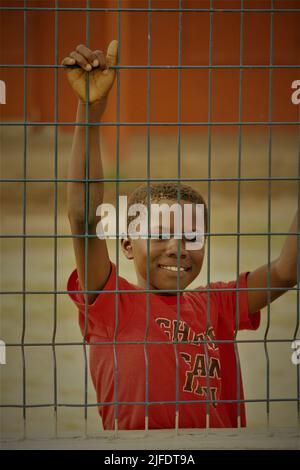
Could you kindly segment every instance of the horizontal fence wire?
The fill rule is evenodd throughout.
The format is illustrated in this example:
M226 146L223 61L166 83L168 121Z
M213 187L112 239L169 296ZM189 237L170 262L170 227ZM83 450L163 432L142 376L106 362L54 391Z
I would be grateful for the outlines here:
M80 122L76 123L72 122L58 122L60 123L49 121L40 122L20 121L10 121L6 122L0 122L0 126L49 126L83 126L87 127L96 126L104 127L111 126L143 127L152 126L171 127L186 126L203 126L207 127L220 126L239 126L237 125L246 126L258 125L265 126L270 125L274 126L279 125L299 125L300 121L248 121L244 122L234 121L219 121L208 123L203 121L197 122L149 122L103 122L99 123L95 122L89 123Z
M118 341L118 344L159 344L171 344L169 345L178 344L208 344L212 343L221 344L243 343L247 344L256 343L278 343L292 342L292 337L287 339L264 339L244 340L240 339L226 340L224 339L220 340L212 339L214 340L205 339L195 342L183 340L184 341L149 341L145 340L127 341ZM30 342L24 343L24 347L43 346L47 346L47 347L55 345L58 346L80 346L84 345L84 342L80 342L75 342ZM91 345L105 345L114 344L114 341L92 341L88 343ZM20 346L20 343L6 343L6 346L13 347Z
M205 404L224 403L265 403L267 399L263 398L256 399L240 399L239 401L231 399L219 399L217 400L213 399L193 400L179 400L178 403L181 404L197 404L201 405ZM81 407L79 408L89 407L127 405L146 405L147 403L144 401L112 401L110 402L102 402L82 404L62 403L57 403L57 407ZM28 408L49 407L53 407L55 403L47 403L43 404L36 404L24 405L26 406L15 404L5 405L1 405L2 408ZM291 397L289 398L270 398L269 402L297 402L298 398ZM174 404L175 401L149 401L148 405L157 405Z
M279 181L297 181L300 179L296 177L242 177L239 179L236 177L227 177L195 178L191 178L181 177L180 179L175 177L161 178L149 178L149 180L146 178L124 178L120 177L119 179L115 178L103 178L99 179L95 178L91 178L87 179L83 178L59 178L55 179L51 178L27 178L26 180L23 178L10 178L0 179L0 183L15 183L19 182L38 183L67 182L115 182L119 181L124 182L145 182L149 181L158 182L165 182L166 180L169 182L183 181L188 182L235 182L239 180L245 182L256 182Z
M55 11L78 12L120 12L139 12L152 13L157 12L178 13L185 12L214 13L239 13L243 12L252 13L281 13L300 12L300 8L264 8L259 9L239 8L234 9L232 8L189 8L191 9L183 8L124 8L118 7L114 8L94 7L22 7L15 7L1 6L0 11Z
M176 294L178 292L236 292L237 288L210 288L204 287L200 290L196 289L141 289L131 289L107 290L103 291L95 290L57 290L56 293L59 294L89 294L107 294L112 293L116 294L121 293L133 293L137 294L146 293L172 293ZM296 291L300 289L297 287L265 287L257 288L259 287L252 288L248 287L246 288L238 288L238 290L243 292L258 291L266 292L270 290L271 291ZM27 293L32 295L35 294L52 294L56 292L52 290L41 290L37 291L33 290L12 290L10 291L3 291L0 293L5 295L12 294L22 294Z
M27 235L19 234L1 234L0 238L24 238L22 237L31 238L67 238L98 238L97 235L91 234L78 234L73 235L61 234L54 233L56 234L25 234ZM204 231L203 235L210 237L227 236L263 236L269 235L273 236L294 235L299 235L299 232L223 232L225 233L220 232L214 233L215 232L205 233ZM117 238L121 239L124 238L124 235L115 233L117 234L110 234L108 238L112 239ZM149 235L148 238L152 238L156 239L157 237ZM170 237L177 234L165 234L170 236Z
M169 70L171 69L175 70L188 69L254 69L265 69L269 70L270 68L275 69L299 69L300 65L271 65L273 66L252 64L247 65L227 65L222 65L122 65L110 66L111 69L119 70L126 69L145 69L149 70L154 69L159 69L157 70L165 69ZM66 66L62 65L55 64L51 65L41 64L0 64L0 68L23 68L21 69L30 68L35 68L66 69ZM67 66L70 68L71 66Z

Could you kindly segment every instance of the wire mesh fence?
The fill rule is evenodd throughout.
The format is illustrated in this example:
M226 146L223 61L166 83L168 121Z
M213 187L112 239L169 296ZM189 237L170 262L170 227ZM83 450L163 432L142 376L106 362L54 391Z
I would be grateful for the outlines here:
M299 206L300 190L299 114L295 118L295 107L274 120L274 73L288 71L297 75L299 68L299 42L296 46L296 63L275 60L276 16L292 15L299 19L300 8L297 1L283 2L272 0L261 3L247 0L221 2L216 0L190 2L183 0L168 2L149 0L142 2L116 0L109 2L88 0L84 2L38 1L25 0L20 2L1 2L0 11L4 22L7 14L22 14L23 20L23 56L23 63L10 63L6 59L0 66L8 75L17 69L23 72L23 117L16 119L6 115L1 123L3 137L10 136L9 131L22 133L22 171L5 173L1 181L6 203L10 195L9 185L20 194L21 207L19 224L15 232L13 218L4 224L4 232L1 236L3 251L9 247L7 256L10 266L19 266L19 271L6 279L7 264L2 267L3 286L1 294L3 305L2 325L4 331L17 330L20 336L8 333L9 341L4 337L8 360L6 365L1 365L3 376L2 426L4 438L29 438L34 429L41 433L44 424L35 425L32 410L45 410L48 424L47 437L65 437L71 432L87 437L91 435L88 421L92 419L91 432L100 432L96 409L113 408L113 431L117 436L122 409L141 405L144 411L144 432L154 427L150 422L151 409L156 406L174 405L174 430L178 433L183 427L180 420L184 406L195 405L195 398L182 400L180 392L180 346L192 342L175 336L163 341L151 339L151 295L172 293L176 298L176 323L181 325L181 293L195 293L195 287L182 289L178 272L174 289L156 289L151 285L150 238L146 242L147 257L146 283L142 289L121 288L119 284L124 265L120 255L119 197L125 184L147 183L147 205L151 208L150 183L169 182L177 183L177 203L181 201L180 184L205 184L207 196L206 258L205 271L207 300L205 326L200 342L204 349L206 396L197 402L205 406L205 429L212 429L212 405L233 404L236 408L236 428L243 427L243 406L257 405L252 423L271 425L275 404L290 405L277 414L279 423L286 411L289 417L285 424L293 428L299 425L300 397L299 364L283 363L277 370L278 353L274 357L272 347L283 346L285 357L291 354L291 344L299 339L299 251L299 219L295 233L297 240L297 285L287 287L271 286L271 262L281 240L291 234L280 221L290 216L290 207ZM95 14L114 15L114 30L118 44L118 63L111 67L116 73L115 119L98 122L90 121L89 92L89 73L86 82L85 122L73 122L60 116L59 73L64 70L59 52L61 14L81 13L85 15L85 36L81 35L87 47L91 46L91 20ZM59 317L64 309L73 310L66 296L93 293L101 296L104 292L88 289L89 257L89 241L97 238L96 233L90 233L89 220L90 183L101 183L112 186L116 204L116 240L106 242L115 261L115 288L104 291L115 298L115 318L112 338L88 338L90 311L86 302L82 340L75 334L61 336L60 327L67 328L70 322L76 323L70 314L63 320ZM121 400L120 395L120 357L117 348L121 346L141 346L143 352L145 393L142 401ZM54 33L51 44L54 49L54 64L31 63L28 59L28 26L30 12L54 14ZM234 352L236 397L217 397L211 396L210 349L211 345L232 344ZM173 399L151 400L151 349L153 345L173 347L175 363L175 391ZM32 120L28 112L28 77L31 71L53 70L54 80L53 120ZM68 178L60 172L60 129L74 128L85 128L85 178ZM208 64L188 64L184 61L183 20L189 14L208 15ZM102 402L95 400L89 373L89 350L94 347L113 348L113 398ZM112 175L96 178L90 177L90 132L93 127L115 130L115 163ZM239 28L238 64L214 63L216 15L238 14ZM146 113L142 119L124 121L121 108L123 74L127 71L144 71L146 75ZM177 15L177 59L174 65L153 62L153 21L154 15L163 15L167 22L168 15ZM156 70L171 71L176 74L176 117L173 121L153 120L153 74ZM245 59L245 19L254 14L266 16L269 25L268 60L266 64L249 64ZM186 119L183 90L184 73L189 70L207 72L207 119L194 120ZM124 17L132 14L146 15L146 64L125 64L122 59L126 46L122 32ZM212 294L229 291L236 294L234 335L231 339L210 337ZM214 118L214 73L224 70L238 73L236 119ZM65 209L62 202L65 192L60 189L70 182L85 184L85 230L83 234L70 234L61 221ZM251 292L268 292L268 300L260 335L242 336L238 332L240 323L241 295ZM252 239L261 240L268 265L267 286L252 288L240 285L240 274L244 269L245 260L241 246L246 250ZM129 294L134 297L145 296L145 327L142 339L118 339L122 314L120 296ZM49 128L53 139L53 166L49 177L31 176L30 129ZM245 119L245 75L248 70L265 71L267 80L267 112L262 119ZM144 132L144 176L132 176L136 159L125 175L122 169L122 132L126 128ZM236 142L233 174L215 176L214 161L214 131L225 129L234 130ZM66 243L76 238L85 240L85 284L82 290L66 290L63 276L73 263L66 253ZM245 218L242 207L244 185L264 184L265 197L262 220L257 229L244 228ZM34 233L30 212L32 201L31 185L37 185L36 198L41 184L52 185L52 217L49 223L53 229L44 233L37 214L35 222L38 227ZM242 389L239 348L252 345L252 353L246 352L245 358L259 350L260 356L252 358L252 368L258 360L263 366L263 372L255 384L261 393L254 398L244 397ZM250 142L247 158L251 158L251 148L256 138L244 135L247 128L263 130L266 136L264 176L248 175L244 168L246 140ZM188 158L183 150L187 138L183 132L189 129L206 132L205 172L197 171L200 155L195 160L191 176L184 176L183 168ZM218 264L214 254L216 243L224 243L217 256L224 256L225 239L233 239L236 261L230 275L236 279L234 287L211 286L216 274L223 272L211 267ZM153 149L158 144L153 135L154 129L170 130L176 154L173 176L166 177L168 170L154 154ZM54 243L50 269L51 288L45 288L48 282L32 283L29 262L33 255L35 260L31 267L39 278L44 267L38 248L42 241ZM218 184L234 186L228 225L222 219L222 195L217 201L218 227L213 219L214 193ZM280 157L292 172L282 175L276 171L276 127L281 134L288 133L287 156ZM60 366L65 361L74 366L79 361L82 374L71 400L68 399L68 365L61 373ZM29 356L40 375L34 380L45 381L47 393L31 400L28 388L35 389L28 381L32 373ZM47 340L44 332L36 330L39 320L35 313L30 322L30 311L43 311L43 296L48 297ZM271 304L272 291L288 291L286 304L278 302L278 314ZM15 372L7 376L3 368L9 368L10 350L22 359ZM276 380L276 374L283 374L290 384L280 384L282 393L272 394L272 385ZM46 369L36 362L39 354L44 357L44 348L52 353L45 362ZM283 191L275 193L280 184L289 185L281 206L277 205ZM179 271L182 246L178 241L176 263ZM251 217L257 216L258 207L253 197ZM282 326L282 309L289 318L288 326ZM272 333L272 310L279 328ZM13 152L5 154L4 162L9 166ZM18 313L11 324L8 316L12 310ZM59 415L62 409L71 410L69 417ZM19 243L16 253L12 255L13 246L4 244ZM221 135L218 139L221 147L227 138ZM19 285L10 281L11 277L20 279ZM15 411L23 413L21 420L14 415ZM60 418L64 423L65 434L61 432ZM275 223L272 215L277 210L278 219ZM37 138L47 142L47 138L37 134ZM70 357L60 351L70 350ZM76 421L70 416L78 411ZM150 227L151 209L147 220ZM67 267L61 268L65 258ZM258 259L263 251L258 248ZM250 254L257 250L255 244ZM62 400L61 387L65 389Z

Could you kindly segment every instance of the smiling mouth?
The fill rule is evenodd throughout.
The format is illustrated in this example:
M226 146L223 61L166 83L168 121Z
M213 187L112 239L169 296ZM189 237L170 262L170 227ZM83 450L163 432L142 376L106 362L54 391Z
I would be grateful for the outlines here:
M190 267L186 268L182 267L179 267L179 271L177 266L160 265L159 266L160 268L166 270L170 272L179 273L177 272L185 272L190 270L191 269Z

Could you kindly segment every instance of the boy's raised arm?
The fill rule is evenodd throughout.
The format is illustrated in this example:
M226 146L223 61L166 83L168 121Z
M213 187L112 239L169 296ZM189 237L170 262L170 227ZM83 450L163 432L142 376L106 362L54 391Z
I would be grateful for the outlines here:
M271 302L285 293L287 289L294 286L297 282L297 256L298 258L298 263L300 263L297 240L299 235L292 235L292 233L298 233L298 213L297 211L291 225L290 229L280 254L278 258L270 264L270 287L274 288L278 287L282 288L286 288L286 290L271 290L269 295ZM269 286L268 281L268 265L267 263L249 274L247 280L247 288L266 288ZM254 313L267 305L269 299L267 290L263 290L259 291L248 291L248 305L250 313Z
M67 78L78 99L76 122L86 122L86 77L89 72L89 122L100 122L106 107L108 94L115 80L115 70L108 67L117 63L117 51L118 45L117 41L112 41L109 45L106 58L101 50L92 51L84 45L80 45L62 61L62 65L75 65L79 67L67 69ZM85 238L73 238L73 243L79 280L82 289L86 289L90 291L101 290L105 284L110 274L110 262L106 242L97 238L88 238L87 253L85 247ZM67 200L69 221L73 235L84 235L86 231L86 215L85 211L86 183L70 181L68 185L68 193ZM86 178L86 126L75 126L71 155L69 163L68 177L70 180ZM98 126L89 126L88 132L89 164L89 179L103 179L103 172L100 145L100 134ZM90 182L89 190L88 235L96 235L96 210L103 201L104 182ZM98 294L87 294L87 303L92 303ZM88 254L88 278L86 283L85 258Z

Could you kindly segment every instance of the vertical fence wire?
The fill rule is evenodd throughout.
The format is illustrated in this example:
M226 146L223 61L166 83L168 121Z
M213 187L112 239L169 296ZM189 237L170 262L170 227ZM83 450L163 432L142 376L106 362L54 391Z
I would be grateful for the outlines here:
M84 237L85 245L85 293L85 314L84 337L83 345L84 367L84 437L87 438L88 426L87 422L88 418L88 369L87 346L87 339L86 339L89 320L88 303L88 283L89 275L88 277L89 267L89 232L90 228L89 219L89 196L90 192L89 183L89 133L90 130L89 125L89 72L85 72L86 82L86 94L85 117L86 126L85 127L85 239ZM90 1L86 0L86 46L90 48Z
M208 126L208 183L207 212L207 226L206 231L209 235L207 237L207 284L209 287L211 280L211 240L210 236L211 228L211 211L212 189L212 113L212 97L213 75L213 71L212 67L213 61L213 50L214 28L214 0L210 0L209 27L209 59L208 82L208 118L207 122ZM204 346L206 370L207 370L206 377L207 388L206 415L206 421L205 425L206 429L210 429L210 408L209 403L210 395L208 395L209 391L209 362L207 346L207 342L205 341ZM211 322L211 293L209 289L207 293L207 310L205 340L208 338L207 332Z
M272 146L273 132L272 123L268 127L268 186L267 190L268 198L267 232L267 257L268 271L267 284L268 288L267 295L267 322L264 337L264 347L266 362L266 411L267 427L269 430L270 422L270 360L268 346L268 335L271 321L270 317L271 309L270 305L271 301L271 293L270 289L271 285L271 225L272 203L272 183L271 179L272 175ZM273 63L274 33L274 13L270 12L270 35L269 58L268 83L269 94L268 97L268 118L271 122L273 114L273 71L272 67ZM274 10L275 2L276 1L272 0L271 5Z
M147 206L148 210L147 215L147 229L148 233L147 240L147 283L146 290L150 291L150 248L151 226L151 200L150 189L151 167L151 129L150 125L151 119L151 70L149 67L147 70L147 124L148 122L147 131ZM146 319L145 342L144 346L145 366L145 403L146 401L145 410L145 431L147 434L149 427L149 362L147 346L150 320L150 293L147 291L146 298ZM147 52L147 65L150 66L152 62L152 10L148 14L148 32L147 43L148 47ZM152 0L148 0L148 7L150 11L152 8Z
M57 322L57 240L57 235L58 199L58 185L57 181L58 177L58 126L55 126L54 131L54 274L53 283L54 287L53 310L53 321L52 344L53 366L53 384L54 388L53 392L54 400L54 434L57 438L58 429L57 402L58 404L57 393L57 364L55 342L56 342ZM57 66L59 62L59 50L58 52L59 44L59 11L56 9L59 8L59 0L55 0L55 65ZM54 94L55 98L54 109L54 121L58 123L58 68L56 67L54 71Z
M23 94L24 92L23 102L24 124L24 145L23 176L24 180L23 184L22 201L22 205L23 219L22 224L23 228L22 251L22 288L23 292L22 297L22 328L21 339L22 361L23 400L23 438L25 439L27 434L26 421L27 414L26 409L27 400L26 393L26 362L25 345L26 323L26 253L27 213L27 168L28 158L27 149L28 145L27 124L28 104L27 99L28 77L28 70L26 67L28 59L28 14L26 10L24 10L23 18L24 38L24 69L23 73L24 85ZM27 7L27 0L24 0L24 7Z
M237 427L241 428L241 397L240 362L238 348L236 341L239 328L240 318L240 292L239 288L240 274L240 242L241 220L241 175L242 153L242 126L238 125L238 141L237 176L237 229L236 244L237 248L236 267L236 280L237 284L236 297L236 322L234 336L234 350L236 361L236 378L237 412ZM242 66L244 62L244 0L241 0L240 27L240 45L239 58L240 66ZM242 122L243 118L243 96L244 74L244 69L240 68L239 71L239 122Z
M300 318L300 294L299 296L300 290L300 215L299 211L300 205L300 126L298 132L298 207L297 230L297 254L298 252L297 261L297 280L296 303L296 323L293 338L294 342L297 337L299 332ZM296 405L297 411L298 425L300 428L300 364L296 364L296 379L297 401ZM299 118L300 116L300 110L299 112Z
M115 371L114 374L114 397L115 401L114 414L114 424L115 438L118 434L119 402L118 398L119 390L119 377L117 345L117 338L119 323L119 238L117 235L116 240L116 293L115 300L116 298L115 311L115 328L113 342L114 366ZM118 67L117 72L117 100L116 119L117 123L116 132L116 233L119 234L119 198L120 190L119 186L120 174L120 70ZM118 65L120 65L121 47L121 12L119 9L118 14ZM118 8L121 9L122 5L122 0L118 0Z
M182 71L180 67L182 64L182 11L179 12L178 33L178 70L177 107L178 134L177 151L177 175L178 179L177 186L177 208L179 208L181 198L180 193L181 167L181 138L182 104ZM180 380L179 371L178 350L177 343L179 336L178 332L180 323L180 304L181 300L180 287L180 276L181 254L181 249L182 233L181 233L177 243L177 294L177 307L176 311L177 315L177 324L175 329L173 341L174 341L174 348L176 372L175 417L175 431L178 432L179 426L179 398L180 400L179 392ZM178 219L181 215L179 215L176 208L176 216L174 213L174 233L178 231ZM182 0L179 0L179 9L182 9ZM182 226L180 231L182 232ZM176 239L175 234L174 237Z

